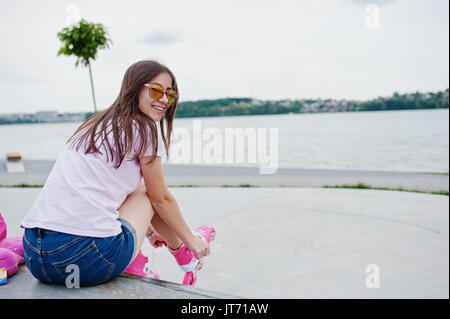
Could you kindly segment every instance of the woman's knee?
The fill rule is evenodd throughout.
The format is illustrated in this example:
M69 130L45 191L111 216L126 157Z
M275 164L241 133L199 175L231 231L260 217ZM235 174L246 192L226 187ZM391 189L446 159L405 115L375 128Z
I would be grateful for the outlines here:
M143 223L144 224L149 224L154 215L154 213L151 202L146 192L146 190L139 186L133 193L129 194L119 209L119 217L133 222L132 224L137 222L143 226L140 227L144 227Z

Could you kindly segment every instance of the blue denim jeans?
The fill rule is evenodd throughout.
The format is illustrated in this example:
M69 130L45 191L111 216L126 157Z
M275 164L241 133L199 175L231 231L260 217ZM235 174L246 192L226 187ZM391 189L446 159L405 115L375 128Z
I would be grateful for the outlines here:
M119 219L122 224L122 232L115 236L103 238L79 236L38 228L25 228L23 239L24 259L26 265L35 278L46 283L67 284L67 276L75 274L74 270L76 267L79 286L89 286L99 284L110 280L124 271L134 259L137 253L137 241L135 229L125 220Z

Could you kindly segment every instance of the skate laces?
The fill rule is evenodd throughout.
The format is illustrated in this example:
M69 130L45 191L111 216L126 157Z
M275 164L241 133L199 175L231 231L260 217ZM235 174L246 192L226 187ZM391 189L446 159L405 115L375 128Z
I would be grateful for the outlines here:
M217 241L215 234L215 239L209 242L210 248L210 252L208 256L206 256L207 259L207 257L215 255L215 253L221 248L221 244ZM192 232L200 238L206 241L206 240L202 233L197 231L194 231ZM205 258L204 256L203 258Z
M144 273L149 277L156 279L156 274L157 272L155 266L155 255L154 251L155 249L156 248L152 247L152 255L151 259L147 259L149 260L145 263L143 270Z

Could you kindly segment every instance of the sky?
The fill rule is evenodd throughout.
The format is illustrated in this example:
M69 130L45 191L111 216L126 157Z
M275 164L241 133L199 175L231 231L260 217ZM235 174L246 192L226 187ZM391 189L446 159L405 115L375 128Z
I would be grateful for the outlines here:
M439 0L232 0L112 1L0 0L0 113L33 113L39 111L78 112L93 111L93 106L88 68L75 66L75 57L56 56L61 44L56 35L65 27L81 18L104 25L113 42L110 49L101 50L92 65L93 77L98 110L102 110L110 106L118 95L123 75L131 64L144 59L155 59L170 68L176 76L180 91L180 101L234 97L247 97L266 100L321 98L364 100L398 93L441 91L449 87L449 0Z

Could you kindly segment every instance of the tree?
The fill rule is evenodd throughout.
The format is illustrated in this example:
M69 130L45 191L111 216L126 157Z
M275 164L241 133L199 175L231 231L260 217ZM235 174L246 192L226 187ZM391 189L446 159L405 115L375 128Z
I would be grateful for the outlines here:
M97 110L91 68L91 60L95 60L99 49L109 48L109 43L113 42L107 37L108 35L102 24L98 24L90 23L83 19L81 19L78 23L65 28L57 34L58 38L63 42L63 46L59 50L57 56L62 55L60 54L69 56L74 55L78 58L75 63L76 68L81 63L89 68L89 72L94 106L94 112L97 112Z

